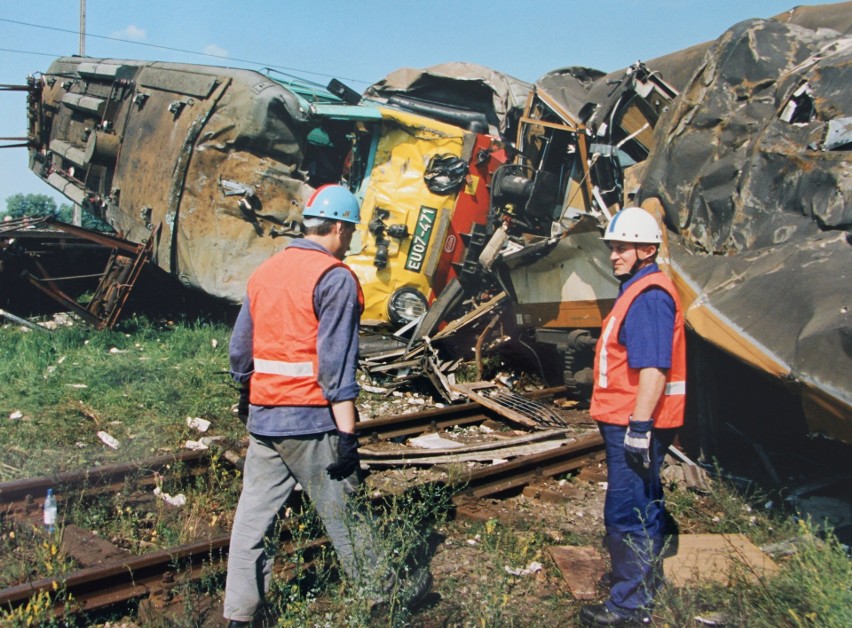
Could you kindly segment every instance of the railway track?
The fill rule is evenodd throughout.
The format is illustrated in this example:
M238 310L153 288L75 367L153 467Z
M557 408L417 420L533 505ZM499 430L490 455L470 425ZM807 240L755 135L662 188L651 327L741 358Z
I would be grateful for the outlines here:
M190 543L135 556L90 532L73 525L62 528L63 549L81 567L73 572L23 583L0 590L0 608L11 609L27 604L34 596L47 594L53 602L55 616L94 611L139 598L147 598L160 605L167 604L178 582L201 578L206 573L224 569L229 543L228 533L217 534ZM180 468L183 473L203 474L210 461L210 453L203 451L156 458L133 464L114 465L48 477L32 478L0 484L0 515L18 521L30 521L38 528L47 487L60 487L65 494L75 491L94 493L120 490L130 475L139 489L152 488L166 469ZM602 449L601 437L595 433L564 441L548 451L518 456L505 463L463 473L459 478L469 498L493 496L543 478L575 470L589 463ZM448 407L386 417L357 424L357 432L363 444L393 440L456 426L471 425L501 419L498 413L477 403L467 403ZM325 538L297 543L285 528L279 541L286 552L301 550L310 554L325 543ZM538 399L559 395L562 389L550 389L537 393Z

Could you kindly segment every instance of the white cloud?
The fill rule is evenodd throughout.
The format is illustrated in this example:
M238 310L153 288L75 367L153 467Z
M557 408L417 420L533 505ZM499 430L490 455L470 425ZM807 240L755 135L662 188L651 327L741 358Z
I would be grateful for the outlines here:
M112 33L111 36L112 37L134 41L141 41L146 39L146 31L131 24L122 30Z
M220 57L228 57L228 51L214 44L209 44L203 49L203 53L209 55Z

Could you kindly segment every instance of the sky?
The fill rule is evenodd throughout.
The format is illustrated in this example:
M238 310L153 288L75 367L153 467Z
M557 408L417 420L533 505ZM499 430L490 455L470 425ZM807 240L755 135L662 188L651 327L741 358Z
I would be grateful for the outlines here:
M88 57L171 61L256 69L271 67L323 84L336 77L359 92L400 67L424 68L449 61L472 61L531 83L549 71L566 66L586 66L608 72L718 38L727 28L744 19L773 16L800 5L829 3L803 0L542 0L523 2L515 0L440 0L399 2L382 0L85 0L85 53ZM80 53L80 0L0 0L0 84L23 85L30 74L46 71L54 58ZM29 170L26 148L0 149L0 212L4 211L6 198L17 193L47 194L60 203L69 202ZM11 138L26 136L26 97L22 92L0 92L0 137Z

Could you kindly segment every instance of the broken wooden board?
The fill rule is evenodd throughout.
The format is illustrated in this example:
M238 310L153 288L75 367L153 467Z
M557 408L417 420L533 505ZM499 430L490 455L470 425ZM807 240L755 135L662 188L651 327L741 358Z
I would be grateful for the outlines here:
M666 579L676 586L684 586L691 582L712 581L727 584L738 578L743 577L753 580L774 574L778 571L778 567L771 558L754 545L743 534L688 534L669 537L663 566ZM676 553L669 555L671 551Z
M487 462L502 461L519 456L532 455L552 450L565 444L565 440L560 440L509 446L497 449L478 450L455 453L436 453L431 451L419 452L415 455L411 455L411 452L398 452L399 456L395 458L373 457L359 448L361 461L371 466L433 465L438 465L468 462Z
M368 445L359 445L359 454L374 458L387 457L412 457L449 454L455 454L498 449L527 443L552 439L559 439L564 440L567 436L569 430L557 429L505 438L498 434L493 435L495 440L488 442L470 445L453 441L454 447L436 448L414 448L403 445L395 446L387 442L382 449ZM410 439L410 443L414 445L418 439ZM430 433L437 436L437 433Z
M606 570L606 564L601 554L595 548L588 546L551 546L547 549L560 571L572 595L577 599L585 600L597 598L597 586Z

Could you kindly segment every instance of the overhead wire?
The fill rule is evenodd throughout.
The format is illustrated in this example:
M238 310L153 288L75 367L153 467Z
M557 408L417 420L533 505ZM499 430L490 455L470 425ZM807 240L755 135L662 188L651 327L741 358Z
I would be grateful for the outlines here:
M59 57L64 55L42 52L16 49L4 48L0 48L0 52L5 52L25 54L35 55L42 56L46 56L54 58Z
M162 45L130 40L111 36L92 34L87 32L86 37L106 40L181 53L217 59L225 61L243 63L270 68L283 71L320 76L328 78L336 78L351 82L366 84L370 84L374 81L366 81L349 77L344 77L292 67L275 65L270 63L219 55ZM0 18L0 22L4 22L17 25L77 35L80 33L76 30L37 24L6 18ZM16 52L46 56L64 56L46 53L6 49L0 49L7 52Z

